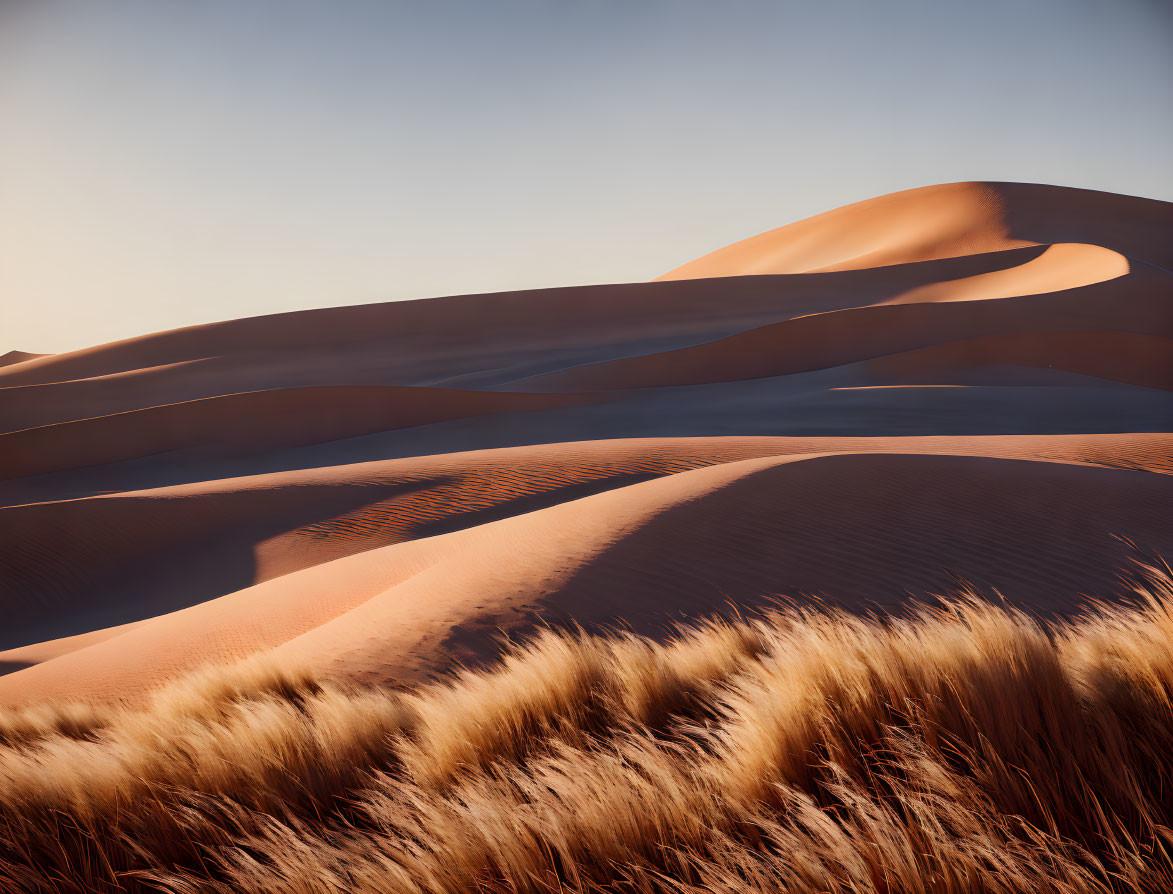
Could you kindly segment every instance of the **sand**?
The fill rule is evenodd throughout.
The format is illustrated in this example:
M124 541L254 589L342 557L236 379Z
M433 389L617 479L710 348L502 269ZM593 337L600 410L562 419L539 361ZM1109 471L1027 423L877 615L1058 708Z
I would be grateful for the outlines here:
M49 355L25 352L17 350L12 350L0 356L0 367L10 366Z
M601 390L641 388L741 380L813 371L975 337L1096 330L1121 332L1166 340L1173 335L1173 275L1147 269L1108 281L1065 291L983 300L913 302L854 308L804 316L742 332L691 347L586 365L520 381L513 386L521 390Z
M971 182L936 185L885 195L840 208L729 245L664 274L663 280L859 269L1054 243L1081 243L1100 247L1167 268L1173 258L1173 247L1160 235L1173 224L1173 211L1168 203L1128 196L1036 184Z
M0 704L29 704L45 698L134 699L196 666L263 653L356 678L407 681L498 654L501 635L523 636L542 623L627 628L662 636L674 620L757 608L781 597L885 611L965 582L1041 614L1074 612L1087 598L1127 598L1119 569L1136 556L1173 555L1173 309L1173 208L1164 202L1032 184L947 184L871 199L731 245L648 283L496 293L280 314L179 329L58 355L9 354L0 359L0 577L6 620L0 639Z

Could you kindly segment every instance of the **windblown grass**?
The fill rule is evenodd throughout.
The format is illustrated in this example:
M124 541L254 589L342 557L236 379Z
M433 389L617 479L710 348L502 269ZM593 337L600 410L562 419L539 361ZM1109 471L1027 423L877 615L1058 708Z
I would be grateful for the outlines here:
M0 890L60 892L513 892L1066 892L1173 891L1173 586L1154 574L1135 606L1100 609L1072 622L1049 625L965 594L942 607L918 609L902 619L864 619L827 611L783 611L736 623L714 622L681 632L671 643L545 633L485 671L470 671L407 692L360 687L252 662L199 675L160 691L149 710L52 706L0 718Z

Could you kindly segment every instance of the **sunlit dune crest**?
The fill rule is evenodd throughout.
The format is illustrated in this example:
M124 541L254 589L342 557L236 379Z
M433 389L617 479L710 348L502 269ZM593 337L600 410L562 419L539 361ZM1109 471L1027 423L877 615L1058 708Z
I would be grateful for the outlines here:
M1054 243L1088 243L1168 268L1173 249L1160 241L1157 228L1170 226L1168 203L1085 190L1067 189L1038 184L970 182L924 187L862 201L726 246L661 276L667 280L689 278L853 270Z

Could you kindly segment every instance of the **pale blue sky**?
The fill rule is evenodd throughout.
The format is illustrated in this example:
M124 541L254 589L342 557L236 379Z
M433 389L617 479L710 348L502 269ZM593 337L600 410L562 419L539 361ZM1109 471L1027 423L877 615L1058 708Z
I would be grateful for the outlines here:
M335 0L0 0L0 350L60 351L182 325L292 309L478 291L648 279L720 245L848 202L913 186L964 179L1042 181L1173 200L1173 5L1165 0L1047 0L794 2L562 0L540 2Z

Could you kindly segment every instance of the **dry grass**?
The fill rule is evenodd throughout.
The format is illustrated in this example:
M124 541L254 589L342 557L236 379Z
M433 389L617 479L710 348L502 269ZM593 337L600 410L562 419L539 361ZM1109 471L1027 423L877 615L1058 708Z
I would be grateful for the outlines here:
M160 692L151 710L50 707L0 718L0 889L5 891L342 892L1004 892L1173 891L1173 796L1173 591L1167 578L1153 575L1140 602L1052 627L967 595L899 620L868 620L827 612L781 612L734 624L713 621L660 646L634 637L600 638L546 633L484 672L468 672L407 693L320 680L254 662L201 675Z

